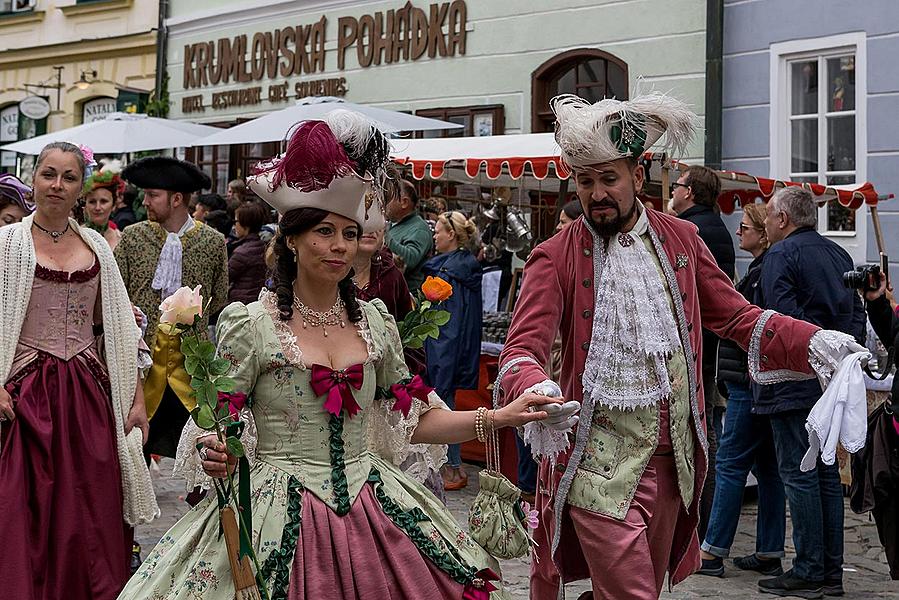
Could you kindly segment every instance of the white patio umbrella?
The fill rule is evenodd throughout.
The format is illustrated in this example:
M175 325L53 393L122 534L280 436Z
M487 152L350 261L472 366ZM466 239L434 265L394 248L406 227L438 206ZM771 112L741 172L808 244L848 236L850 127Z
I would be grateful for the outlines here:
M98 154L116 154L191 146L197 138L204 137L216 132L218 128L186 122L152 117L142 114L132 114L116 112L108 115L104 119L5 145L1 150L33 155L39 154L43 147L51 142L64 141L87 146Z
M193 146L209 146L280 141L286 138L290 128L302 121L321 119L326 115L336 109L345 109L361 113L374 121L383 132L416 131L453 129L464 127L461 125L447 122L374 107L346 102L341 99L332 97L308 97L297 101L295 105L257 118L233 127L219 131L209 136L195 141Z

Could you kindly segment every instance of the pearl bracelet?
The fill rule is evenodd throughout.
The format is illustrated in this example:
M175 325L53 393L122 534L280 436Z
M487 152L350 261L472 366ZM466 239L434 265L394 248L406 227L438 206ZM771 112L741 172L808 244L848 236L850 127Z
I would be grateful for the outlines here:
M475 431L478 441L486 443L487 437L484 417L488 410L484 407L478 407L476 411L475 420Z

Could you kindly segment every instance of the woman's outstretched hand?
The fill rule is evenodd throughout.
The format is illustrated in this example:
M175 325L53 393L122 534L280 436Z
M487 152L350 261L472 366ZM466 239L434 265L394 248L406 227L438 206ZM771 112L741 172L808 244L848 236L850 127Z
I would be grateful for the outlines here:
M541 421L548 417L547 406L554 405L561 405L565 400L560 397L554 397L533 393L525 393L503 407L495 411L494 424L497 429L504 427L517 427L530 422Z

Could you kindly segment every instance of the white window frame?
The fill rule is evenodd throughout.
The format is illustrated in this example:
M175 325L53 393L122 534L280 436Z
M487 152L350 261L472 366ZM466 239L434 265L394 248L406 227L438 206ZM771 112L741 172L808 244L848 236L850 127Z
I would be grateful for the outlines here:
M866 32L854 32L831 36L789 41L770 45L770 154L770 175L777 179L789 179L791 172L791 149L789 145L790 111L790 75L789 64L797 60L853 53L855 58L855 176L858 183L867 182L867 85ZM820 207L818 217L818 230L823 235L832 238L847 250L856 262L864 262L867 250L867 209L864 204L856 213L856 230L852 232L826 231L827 207ZM818 133L819 165L826 164L827 140L821 124ZM828 113L819 105L819 115ZM822 96L819 88L819 103Z

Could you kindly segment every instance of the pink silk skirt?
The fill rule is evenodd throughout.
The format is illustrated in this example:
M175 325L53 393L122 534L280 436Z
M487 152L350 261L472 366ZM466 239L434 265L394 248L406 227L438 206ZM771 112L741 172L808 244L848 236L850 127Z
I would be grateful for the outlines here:
M427 559L401 529L386 515L375 497L371 485L365 484L347 515L340 517L312 493L303 494L301 533L293 562L291 580L287 595L290 600L317 600L456 599L463 598L463 587Z

